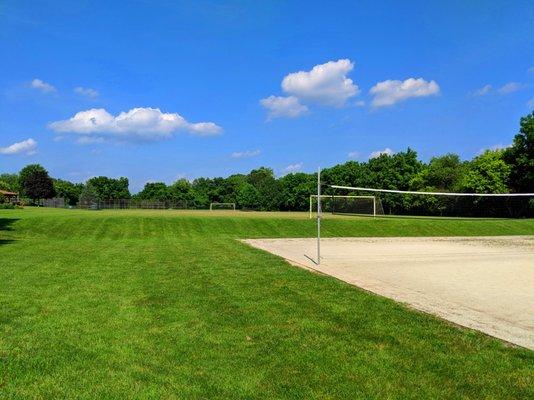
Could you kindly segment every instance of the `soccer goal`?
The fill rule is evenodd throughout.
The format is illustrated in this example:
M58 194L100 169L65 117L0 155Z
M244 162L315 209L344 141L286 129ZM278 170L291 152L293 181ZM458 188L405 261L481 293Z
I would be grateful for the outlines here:
M219 210L231 210L235 211L236 209L236 204L234 203L228 203L212 202L214 203L210 203L210 211Z
M309 219L313 218L313 213L318 211L317 210L319 202L318 199L320 199L321 207L321 211L336 214L348 214L374 216L384 214L381 202L376 196L368 195L311 195L309 199Z

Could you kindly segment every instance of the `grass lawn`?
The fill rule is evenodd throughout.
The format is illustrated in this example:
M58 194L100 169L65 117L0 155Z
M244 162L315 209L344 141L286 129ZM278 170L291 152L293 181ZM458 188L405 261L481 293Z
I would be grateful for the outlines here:
M33 209L0 211L0 399L34 398L51 399L197 398L244 399L287 398L303 399L408 398L534 399L534 352L510 346L472 330L462 329L326 276L317 275L292 266L277 257L249 247L234 239L260 237L303 237L315 235L315 224L306 213L262 213L143 211L100 211ZM329 217L323 223L325 236L417 236L534 234L534 220L495 220Z

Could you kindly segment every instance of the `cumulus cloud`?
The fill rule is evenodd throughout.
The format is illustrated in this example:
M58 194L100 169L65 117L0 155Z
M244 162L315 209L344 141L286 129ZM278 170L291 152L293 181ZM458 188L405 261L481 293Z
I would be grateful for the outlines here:
M477 96L476 97L488 95L492 90L492 85L488 84L487 84L482 87L478 89L473 92L473 96Z
M21 154L32 155L36 153L37 143L34 139L30 138L21 142L17 142L5 147L0 147L0 154L9 155L17 154Z
M152 141L172 138L176 133L183 131L196 135L203 136L216 135L222 133L222 128L212 122L190 123L177 113L163 113L157 108L140 108L132 109L114 116L102 108L98 109L95 108L79 112L69 119L52 122L47 126L52 130L58 133L71 133L78 134L82 143L110 140L123 141Z
M308 112L308 108L304 105L300 104L299 99L293 96L284 97L272 95L268 97L260 100L260 104L269 111L268 118L271 119L283 117L294 118L304 114Z
M397 80L388 80L380 82L371 88L369 93L373 96L372 103L371 103L373 107L377 107L390 106L414 97L425 97L438 94L440 90L439 85L434 81L427 81L422 78L410 78L403 81Z
M39 90L44 93L56 92L56 88L52 85L37 78L32 80L31 85L32 88Z
M231 158L237 158L235 159L245 158L249 158L258 156L261 154L260 150L256 150L250 151L252 150L246 150L248 151L234 152L231 154Z
M371 159L380 157L382 155L386 155L390 156L394 154L394 151L390 148L386 148L384 149L371 152L370 156L368 157Z
M77 94L83 96L93 99L99 96L99 92L97 90L90 88L86 88L80 86L76 87L75 87L73 91Z
M356 151L352 151L348 153L348 158L353 159L360 157L360 152Z
M299 163L291 164L285 167L284 170L285 173L292 173L297 172L301 170L303 166L303 163L301 162Z
M353 70L354 65L349 59L341 59L337 61L330 61L326 63L314 66L311 71L301 71L289 74L282 80L282 88L285 92L298 98L303 101L315 102L320 104L334 106L343 106L348 99L356 95L360 92L358 86L346 75Z
M503 85L503 86L498 89L499 94L509 94L520 90L524 87L521 83L515 82L510 82Z

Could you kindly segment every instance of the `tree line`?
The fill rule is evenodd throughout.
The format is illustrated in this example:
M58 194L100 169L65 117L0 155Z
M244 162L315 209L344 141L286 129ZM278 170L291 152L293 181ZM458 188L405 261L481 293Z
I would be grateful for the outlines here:
M227 177L198 178L191 181L180 179L169 185L162 182L148 182L140 192L132 195L129 190L128 178L95 177L82 184L51 178L46 170L37 163L25 167L17 174L0 174L0 189L15 191L35 202L42 198L63 197L68 205L75 205L80 201L106 201L119 199L155 200L184 205L188 208L208 208L211 202L237 203L238 208L265 211L278 210L283 211L308 209L309 195L316 192L316 174L299 172L277 177L271 168L260 167L247 174L235 174ZM335 194L329 185L356 186L374 188L420 191L491 193L534 192L534 112L520 119L520 131L515 135L512 145L504 149L487 150L468 161L462 161L458 155L450 153L432 158L427 164L419 160L415 151L410 149L390 155L384 154L365 162L351 161L322 170L322 180L325 194ZM498 215L502 207L507 207L522 215L533 215L534 199L516 199L507 201L491 199L473 200L388 194L379 196L386 213L417 213L437 215L458 215L461 210L467 215L474 215L481 211L488 215Z

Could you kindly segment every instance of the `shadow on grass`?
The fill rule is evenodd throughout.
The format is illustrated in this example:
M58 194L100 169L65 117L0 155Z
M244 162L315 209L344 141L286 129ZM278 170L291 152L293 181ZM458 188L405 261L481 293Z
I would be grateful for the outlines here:
M4 231L11 231L13 230L12 225L14 223L19 219L13 218L0 218L0 237ZM12 243L15 240L9 239L0 238L0 246L3 245Z

